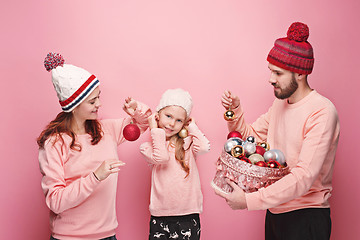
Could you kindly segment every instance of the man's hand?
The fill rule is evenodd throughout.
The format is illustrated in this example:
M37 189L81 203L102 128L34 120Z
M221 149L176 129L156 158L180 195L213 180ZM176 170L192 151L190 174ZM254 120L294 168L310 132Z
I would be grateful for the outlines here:
M233 94L228 90L225 90L223 94L221 99L222 105L223 105L225 109L229 109L229 108L233 109L237 108L240 104L240 100L238 96Z
M224 198L229 206L234 210L242 209L246 209L247 207L245 192L236 184L228 179L226 179L227 183L233 188L233 192L231 193L226 194L215 189L214 189L216 194Z

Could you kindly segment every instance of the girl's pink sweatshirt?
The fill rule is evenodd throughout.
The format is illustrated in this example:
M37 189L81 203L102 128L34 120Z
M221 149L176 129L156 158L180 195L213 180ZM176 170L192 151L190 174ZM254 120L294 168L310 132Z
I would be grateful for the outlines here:
M235 121L227 123L230 131L237 130L244 136L253 136L259 141L265 141L269 143L271 149L279 149L284 153L287 163L292 172L268 187L260 189L256 192L246 194L246 198L248 210L253 210L268 209L274 213L281 213L304 208L327 208L330 206L328 200L331 195L332 187L332 177L336 150L338 142L340 127L337 112L334 106L330 101L313 90L310 94L298 102L293 104L288 104L286 100L275 100L267 113L258 118L253 124L249 125L245 123L241 106L234 110L237 117Z
M130 123L131 117L127 118L112 120L102 120L101 122L104 135L100 142L95 145L91 145L91 136L87 134L81 135L77 135L77 142L81 144L82 149L81 152L69 149L71 138L64 133L63 136L65 142L64 146L60 141L55 141L54 137L48 139L45 144L44 149L39 149L39 161L41 173L43 174L41 184L45 197L46 204L50 210L50 228L53 236L58 239L64 240L87 239L99 239L115 235L115 230L118 225L115 206L118 174L112 174L106 179L100 182L95 178L93 173L101 164L104 160L111 159L118 159L117 146L125 140L122 131L125 126ZM152 111L145 105L138 102L138 107L132 117L142 132L146 130L148 126L148 117Z
M152 216L176 216L202 212L203 197L202 195L199 175L195 159L195 154L207 152L210 150L210 144L208 140L194 123L190 123L188 127L189 136L184 139L185 143L184 145L186 162L189 166L190 170L189 174L185 179L186 173L182 168L175 158L175 148L166 140L165 131L159 128L155 128L151 130L151 134L152 142L143 143L140 147L140 151L151 165L152 169L151 188L150 204L149 208Z

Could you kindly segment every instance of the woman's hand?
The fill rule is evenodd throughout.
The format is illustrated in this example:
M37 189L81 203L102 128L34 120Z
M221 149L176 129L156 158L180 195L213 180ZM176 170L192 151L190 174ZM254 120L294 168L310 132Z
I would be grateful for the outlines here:
M105 179L111 174L116 173L120 171L120 167L125 165L125 163L121 161L114 159L108 159L110 160L105 160L94 172L95 177L100 181L101 181Z
M223 105L225 109L229 109L229 108L233 109L237 108L240 104L240 100L238 96L237 95L233 95L229 90L225 90L223 94L221 99L222 105Z
M136 110L137 106L137 101L130 97L129 97L125 99L125 102L123 106L123 109L127 114L132 115L133 115Z

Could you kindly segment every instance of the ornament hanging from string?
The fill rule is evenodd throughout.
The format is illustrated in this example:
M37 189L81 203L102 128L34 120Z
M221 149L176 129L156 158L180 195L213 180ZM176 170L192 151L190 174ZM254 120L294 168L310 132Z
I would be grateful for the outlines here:
M234 120L235 116L234 110L233 112L230 107L224 114L224 118L226 121L230 121Z

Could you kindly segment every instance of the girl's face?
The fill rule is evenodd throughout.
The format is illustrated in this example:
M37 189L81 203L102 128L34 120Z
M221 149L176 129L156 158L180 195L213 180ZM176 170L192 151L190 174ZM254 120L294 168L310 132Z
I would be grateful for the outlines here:
M98 110L101 105L100 98L99 100L100 95L100 91L99 87L96 87L90 95L81 103L73 110L73 115L76 120L78 123L83 122L87 120L93 120L97 119L98 114Z
M159 111L159 115L158 124L159 128L164 129L165 131L166 136L167 140L179 132L183 127L185 123L186 119L186 112L182 107L178 106L167 106Z

